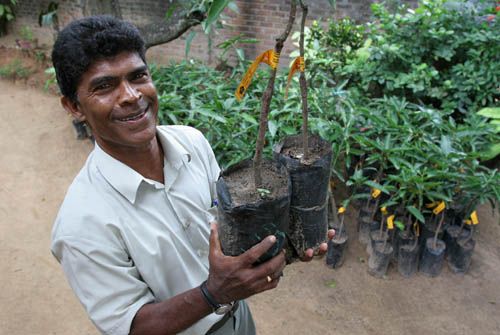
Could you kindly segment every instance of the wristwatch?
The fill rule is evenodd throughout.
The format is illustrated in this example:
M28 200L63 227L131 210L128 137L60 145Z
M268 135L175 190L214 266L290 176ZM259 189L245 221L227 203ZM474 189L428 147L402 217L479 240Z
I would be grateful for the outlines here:
M214 313L218 315L223 315L232 310L234 305L234 301L227 304L220 304L216 302L214 298L208 290L206 284L207 286L207 281L205 280L200 286L201 291L203 296L207 303L211 306Z

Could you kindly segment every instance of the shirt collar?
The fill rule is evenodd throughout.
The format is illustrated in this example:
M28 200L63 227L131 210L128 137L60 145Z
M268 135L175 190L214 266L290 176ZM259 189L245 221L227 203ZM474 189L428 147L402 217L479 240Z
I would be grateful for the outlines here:
M111 185L115 189L126 198L129 202L134 203L136 198L138 189L143 180L151 184L152 183L139 173L127 165L116 159L107 153L96 143L93 155L98 169L104 177ZM166 181L166 189L170 188L177 175L180 168L191 161L191 155L178 141L167 133L157 129L157 134L164 152L164 173Z

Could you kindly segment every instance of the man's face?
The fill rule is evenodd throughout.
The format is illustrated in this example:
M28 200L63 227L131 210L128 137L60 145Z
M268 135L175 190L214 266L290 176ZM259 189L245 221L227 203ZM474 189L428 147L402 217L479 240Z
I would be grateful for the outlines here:
M121 153L149 146L155 138L158 103L157 93L146 65L136 52L122 52L116 56L95 61L82 76L77 89L77 103L73 103L63 98L63 104L79 121L87 121L91 128L97 143L109 153Z

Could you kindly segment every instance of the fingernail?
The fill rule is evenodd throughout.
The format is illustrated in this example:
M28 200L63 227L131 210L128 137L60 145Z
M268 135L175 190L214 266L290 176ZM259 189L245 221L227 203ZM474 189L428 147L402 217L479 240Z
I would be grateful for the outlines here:
M276 237L273 235L272 234L269 238L269 241L273 243L277 242L276 241Z

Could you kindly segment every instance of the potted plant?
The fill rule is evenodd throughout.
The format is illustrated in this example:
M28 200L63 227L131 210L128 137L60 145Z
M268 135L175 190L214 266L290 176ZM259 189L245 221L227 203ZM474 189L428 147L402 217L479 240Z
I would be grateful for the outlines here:
M263 54L259 60L271 64L271 72L267 87L262 97L262 102L258 135L253 161L243 161L222 172L217 184L218 209L219 217L219 233L222 249L225 254L234 256L242 253L260 241L268 235L272 234L277 237L277 244L258 261L264 261L275 255L285 246L286 236L289 230L289 215L291 184L287 170L275 162L261 159L263 150L271 100L274 90L274 84L279 61L279 55L290 32L295 18L296 8L296 2L292 1L287 25L284 32L277 38L274 50L270 50ZM248 73L236 91L240 98L249 86ZM249 71L250 75L256 70L252 67Z
M334 268L339 268L343 264L348 243L348 236L347 231L345 227L345 219L346 209L348 206L349 200L343 203L343 205L337 210L333 200L333 203L331 207L332 216L336 216L337 213L339 217L339 221L338 225L335 225L336 233L333 239L328 241L328 247L327 251L326 264ZM332 194L330 194L330 199L334 199Z
M320 244L325 242L328 226L328 187L330 175L332 155L331 144L317 136L311 136L308 132L308 117L307 84L304 69L301 65L304 61L304 27L308 9L304 2L300 1L302 12L300 46L300 56L297 61L301 70L299 79L302 104L302 134L288 137L274 147L274 156L286 167L290 174L292 185L292 190L290 208L290 228L289 239L297 257L302 258L306 250L311 248L316 249Z

